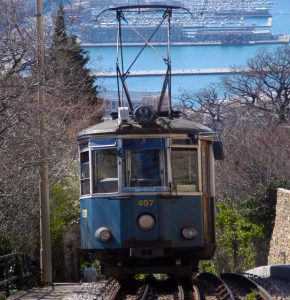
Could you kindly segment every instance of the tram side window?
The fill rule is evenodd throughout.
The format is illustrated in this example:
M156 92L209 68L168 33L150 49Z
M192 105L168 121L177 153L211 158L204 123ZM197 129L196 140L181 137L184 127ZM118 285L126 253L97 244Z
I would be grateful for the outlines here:
M81 168L81 180L80 178L81 184L81 195L91 194L90 193L90 181L89 162L89 151L85 151L87 152L83 152L80 154Z
M93 154L93 183L94 181L93 190L94 193L112 193L118 191L118 177L117 156L117 152L116 148L112 149L93 150Z
M209 147L205 141L203 141L201 145L201 154L202 172L202 190L205 194L209 195L210 193L210 166L209 161L210 163L210 158Z
M172 174L173 184L173 188L178 192L193 192L198 191L198 160L197 149L181 148L172 148L171 155Z

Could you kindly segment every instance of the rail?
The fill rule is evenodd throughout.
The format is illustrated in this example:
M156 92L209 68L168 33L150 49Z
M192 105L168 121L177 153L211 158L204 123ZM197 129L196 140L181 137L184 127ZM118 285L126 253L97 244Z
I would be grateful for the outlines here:
M17 289L28 288L32 286L37 282L36 275L37 274L36 269L32 266L32 261L28 255L24 253L20 252L16 253L0 256L0 295L4 293L5 296L8 297L13 289Z
M252 290L256 290L258 293L260 297L260 299L265 300L273 300L273 297L261 286L253 280L241 274L233 273L224 273L220 276L224 279L231 279L242 284Z
M184 300L184 290L182 285L178 285L178 300Z
M208 272L204 272L200 274L199 274L197 278L200 280L204 280L214 285L220 299L235 300L235 297L231 290L222 278L212 273Z
M193 291L194 299L197 300L201 300L203 299L202 294L199 288L197 287L199 286L193 285Z

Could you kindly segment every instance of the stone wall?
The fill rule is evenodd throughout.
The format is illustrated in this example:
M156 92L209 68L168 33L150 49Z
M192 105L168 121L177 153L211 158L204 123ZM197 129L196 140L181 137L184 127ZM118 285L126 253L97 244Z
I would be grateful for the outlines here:
M272 238L270 244L270 249L268 259L268 265L286 264L290 264L290 190L287 190L279 188L277 191L277 200L276 211L275 226L273 231Z

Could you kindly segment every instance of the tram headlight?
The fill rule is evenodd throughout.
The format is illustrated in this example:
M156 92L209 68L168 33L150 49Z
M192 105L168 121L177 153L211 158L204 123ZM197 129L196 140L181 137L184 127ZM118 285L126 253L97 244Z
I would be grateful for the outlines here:
M149 214L143 214L139 216L137 222L139 228L145 231L151 230L154 226L155 224L155 220L153 216Z
M112 235L111 230L106 227L102 227L100 228L96 231L95 236L96 238L103 242L109 241L111 239Z
M182 232L182 237L185 239L190 240L194 239L198 234L197 230L193 227L189 226L187 226L183 228L181 234Z

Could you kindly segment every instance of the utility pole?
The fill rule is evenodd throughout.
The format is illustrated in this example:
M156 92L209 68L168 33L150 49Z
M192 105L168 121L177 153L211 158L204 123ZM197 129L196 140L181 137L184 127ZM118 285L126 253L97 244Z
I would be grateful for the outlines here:
M38 72L39 86L38 95L39 117L39 130L40 136L39 145L40 167L40 256L41 278L42 284L52 284L52 267L51 252L50 229L49 193L48 166L47 150L48 146L46 134L47 132L46 122L44 116L43 110L45 103L44 78L44 68L45 58L44 37L43 14L43 5L42 0L36 0L37 33L38 53Z

